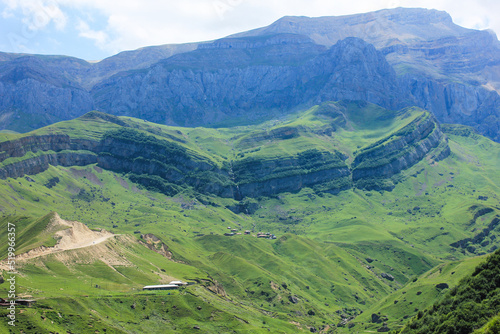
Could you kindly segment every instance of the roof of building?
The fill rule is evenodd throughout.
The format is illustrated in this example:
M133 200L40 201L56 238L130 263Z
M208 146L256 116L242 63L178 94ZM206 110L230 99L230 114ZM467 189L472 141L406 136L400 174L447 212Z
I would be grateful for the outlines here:
M173 284L167 284L165 285L154 285L144 286L143 289L147 289L162 288L177 288L180 286Z

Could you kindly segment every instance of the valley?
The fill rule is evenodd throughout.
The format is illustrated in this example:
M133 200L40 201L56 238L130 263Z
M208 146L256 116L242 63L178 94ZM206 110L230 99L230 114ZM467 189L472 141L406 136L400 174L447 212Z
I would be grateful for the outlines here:
M136 119L92 112L74 120L58 123L27 134L4 134L0 187L2 217L0 225L15 224L17 229L18 269L17 283L20 296L37 300L34 307L23 309L18 324L25 332L102 332L131 333L162 328L175 332L191 332L196 326L207 332L317 332L331 333L377 331L386 323L391 330L402 328L404 321L432 304L443 292L435 287L442 282L452 287L497 247L498 229L498 144L475 133L471 128L457 125L438 125L426 111L411 107L394 112L362 101L329 102L282 118L255 125L226 128L189 128L164 126ZM89 228L85 235L97 234L86 243L63 248L61 234L82 222ZM197 283L173 292L141 292L144 285L167 283L173 279ZM255 237L259 232L275 234L276 240ZM80 223L52 223L59 218ZM225 236L229 228L242 235ZM48 253L53 246L62 250Z

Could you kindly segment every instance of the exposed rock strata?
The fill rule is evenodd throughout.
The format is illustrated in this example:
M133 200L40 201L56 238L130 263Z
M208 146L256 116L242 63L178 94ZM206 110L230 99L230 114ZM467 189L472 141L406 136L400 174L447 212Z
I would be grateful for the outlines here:
M174 141L161 140L125 127L118 130L108 132L98 141L72 138L66 135L27 136L16 140L0 143L0 178L16 177L43 172L50 166L79 166L94 164L113 171L131 173L145 185L176 192L177 187L190 186L200 192L240 200L246 197L266 196L284 192L297 191L304 187L312 187L321 191L336 192L353 187L369 189L392 189L383 183L425 158L436 161L445 158L449 153L446 136L442 133L438 124L430 114L425 113L392 135L364 149L357 154L351 166L345 163L347 157L338 152L323 152L313 149L304 151L292 156L281 156L275 159L258 159L242 158L233 162L231 168L218 166L211 160L185 148ZM273 136L283 140L298 135L290 128L273 131ZM260 134L258 138L266 138L267 134Z

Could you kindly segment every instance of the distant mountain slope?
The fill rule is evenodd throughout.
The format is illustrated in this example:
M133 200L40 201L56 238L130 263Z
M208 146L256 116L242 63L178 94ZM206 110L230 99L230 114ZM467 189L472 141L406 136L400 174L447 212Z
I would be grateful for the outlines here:
M0 54L0 128L24 132L60 120L71 119L95 108L116 115L127 115L165 124L182 125L246 124L255 120L283 114L329 100L352 99L364 100L392 109L416 105L432 112L440 122L465 124L500 142L500 44L493 33L468 29L455 25L448 14L434 10L399 8L357 15L313 18L285 17L269 26L212 42L156 46L125 52L93 64L72 57ZM352 38L363 38L364 44Z
M415 8L396 8L361 14L342 16L328 16L315 18L303 17L284 17L269 26L233 35L235 37L260 36L279 33L294 33L308 36L321 45L330 46L347 37L358 37L373 45L387 56L389 61L401 75L408 70L438 79L445 79L449 76L472 80L474 78L484 84L489 84L500 90L500 44L493 32L467 29L453 23L451 16L447 12Z
M157 123L185 125L205 125L238 118L250 120L274 114L281 115L289 112L299 106L311 106L325 101L346 99L363 100L393 109L401 108L401 95L394 72L382 55L370 45L359 39L347 39L328 49L313 43L306 36L282 34L258 38L224 39L205 45L194 51L177 55L158 63L146 70L121 73L95 86L92 91L97 107L101 110L152 120Z
M269 26L234 35L234 37L262 36L270 34L291 32L308 36L321 45L330 46L347 37L358 37L372 44L385 55L387 60L394 68L400 79L400 89L412 95L414 104L432 111L441 122L471 125L487 136L499 142L500 122L500 101L498 93L500 92L500 43L493 31L481 31L464 28L454 24L449 14L441 11L413 8L397 8L362 14L313 18L303 17L284 17Z

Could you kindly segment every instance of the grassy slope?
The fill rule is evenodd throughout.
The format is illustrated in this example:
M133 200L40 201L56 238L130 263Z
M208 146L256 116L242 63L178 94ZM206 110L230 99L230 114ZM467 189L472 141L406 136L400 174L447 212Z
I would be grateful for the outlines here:
M129 251L125 256L139 268L139 272L128 267L110 267L96 261L93 266L69 263L63 265L52 257L36 261L22 269L30 274L19 280L19 290L37 297L48 297L47 302L56 310L78 302L84 310L95 309L104 303L120 310L115 295L131 301L130 290L158 279L158 268L164 269L166 275L182 279L213 279L222 284L228 294L226 299L217 297L200 286L179 296L179 303L193 304L190 294L197 294L196 303L211 303L223 316L212 325L217 327L234 315L250 314L249 324L239 321L233 324L242 331L269 326L286 332L290 321L299 322L305 331L309 325L318 327L339 322L339 314L358 314L369 309L389 316L397 324L403 317L415 314L415 309L393 307L394 300L400 301L402 292L407 290L405 305L413 302L420 310L430 303L435 294L432 277L424 276L412 284L413 278L446 261L456 261L443 267L446 275L454 267L454 276L438 276L453 284L456 278L471 270L473 261L457 262L474 254L452 248L449 243L474 235L488 224L498 212L498 145L480 136L450 130L449 134L452 156L438 163L421 162L403 173L408 177L391 192L349 190L336 195L317 193L305 187L300 192L259 199L259 208L254 215L235 214L224 207L235 203L230 199L204 198L217 205L204 205L188 192L171 197L137 188L125 175L115 174L93 166L68 168L54 167L30 178L0 180L0 205L4 215L2 224L9 220L19 221L19 236L27 235L22 247L26 249L51 240L44 237L39 240L34 238L43 220L38 218L56 210L62 218L81 221L94 228L101 227L123 234L153 233L169 246L177 262L171 262L141 246L132 255ZM353 115L347 115L347 122L332 136L321 135L326 117L313 108L297 118L268 123L257 130L251 127L216 129L171 128L125 118L121 120L162 138L170 136L185 140L184 147L219 162L235 158L240 154L266 157L277 152L290 155L316 144L328 150L338 149L351 156L354 151L382 137L378 127L370 129L369 122L353 121L360 109L371 116L374 106L350 108ZM243 144L243 139L287 125L298 128L301 136L297 138ZM58 123L53 127L77 137L97 128L95 119L83 124L73 121ZM151 328L167 322L183 331L205 318L192 317L184 323L152 317L154 306L146 306L141 316L151 318ZM260 240L250 236L222 237L228 226L242 230L267 231L278 235L278 241ZM117 313L116 317L98 317L98 323L134 332L138 325L127 324L128 313ZM419 113L401 114L385 126L395 132ZM476 254L487 251L498 242L492 238L499 235L497 228L488 237L489 245L478 247ZM488 207L495 210L472 221L478 207ZM381 273L390 273L396 281L384 280ZM381 111L372 121L386 122ZM59 181L51 188L45 186L57 177ZM91 311L76 323L90 320ZM138 259L144 259L157 264L151 267ZM101 285L101 289L92 289L89 282ZM91 136L97 140L101 134L98 130ZM102 275L97 275L92 268L101 268ZM296 304L290 302L293 295L299 300ZM423 290L417 298L413 289ZM107 121L104 128L116 128ZM367 319L360 317L358 323L367 323ZM86 299L83 295L98 296ZM61 291L60 284L68 284Z
M459 281L473 272L474 268L484 260L485 256L480 256L458 261L454 261L441 264L420 276L413 279L401 289L383 299L371 307L354 321L358 326L373 330L380 328L382 324L376 324L372 323L372 314L376 314L382 317L387 317L385 321L390 329L396 329L401 327L404 323L406 319L429 306L429 301L439 300L449 289L439 289L435 286L441 283L446 283L451 288L457 285Z
M415 317L402 329L401 333L471 333L475 330L480 328L486 324L485 330L489 329L494 332L498 329L498 324L494 318L498 313L500 309L499 297L500 287L500 250L487 257L486 260L476 267L472 275L468 275L430 307L421 312ZM491 319L490 323L487 322Z

